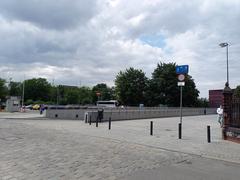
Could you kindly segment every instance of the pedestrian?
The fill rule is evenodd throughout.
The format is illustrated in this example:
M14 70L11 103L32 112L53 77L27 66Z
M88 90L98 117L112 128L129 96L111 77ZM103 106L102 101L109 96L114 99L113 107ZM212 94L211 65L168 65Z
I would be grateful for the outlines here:
M103 109L98 109L97 119L100 121L98 122L102 122L104 109L102 108Z
M217 108L218 120L219 123L222 128L223 124L223 110L221 104L219 108Z
M43 104L41 104L40 107L40 114L42 114L44 110L45 109Z

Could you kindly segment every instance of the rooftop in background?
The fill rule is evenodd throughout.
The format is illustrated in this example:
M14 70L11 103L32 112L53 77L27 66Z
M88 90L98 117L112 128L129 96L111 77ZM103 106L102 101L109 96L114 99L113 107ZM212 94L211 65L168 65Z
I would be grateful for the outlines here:
M71 89L79 88L77 86L65 85L59 85L59 87L68 88L73 88Z

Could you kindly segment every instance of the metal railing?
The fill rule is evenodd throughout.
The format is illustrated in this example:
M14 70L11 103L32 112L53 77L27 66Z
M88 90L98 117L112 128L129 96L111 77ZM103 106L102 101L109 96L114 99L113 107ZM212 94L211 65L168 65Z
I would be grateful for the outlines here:
M240 98L238 97L233 96L232 100L231 109L231 113L230 126L232 127L236 127L240 128Z

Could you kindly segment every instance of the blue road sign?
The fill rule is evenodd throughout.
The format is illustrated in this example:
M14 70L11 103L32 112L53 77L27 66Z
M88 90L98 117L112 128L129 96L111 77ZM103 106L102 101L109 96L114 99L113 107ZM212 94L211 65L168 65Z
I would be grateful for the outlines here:
M176 73L179 74L188 74L189 66L187 65L182 65L180 66L176 66Z

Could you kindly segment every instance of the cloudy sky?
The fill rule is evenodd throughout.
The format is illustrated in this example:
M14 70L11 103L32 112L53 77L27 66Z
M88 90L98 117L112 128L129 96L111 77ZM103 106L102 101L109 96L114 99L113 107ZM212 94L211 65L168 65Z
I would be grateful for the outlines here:
M109 86L114 85L115 76L119 71L131 67L142 69L149 78L159 62L175 62L180 65L189 64L190 72L202 97L208 97L208 89L214 89L223 88L226 81L226 48L220 48L218 44L224 42L229 42L229 59L230 87L233 88L240 84L240 0L140 0L32 0L0 0L0 77L21 81L25 78L44 77L55 84L82 85L90 86L106 82Z

